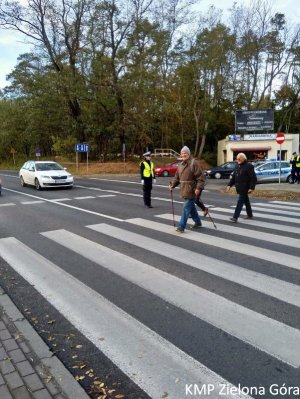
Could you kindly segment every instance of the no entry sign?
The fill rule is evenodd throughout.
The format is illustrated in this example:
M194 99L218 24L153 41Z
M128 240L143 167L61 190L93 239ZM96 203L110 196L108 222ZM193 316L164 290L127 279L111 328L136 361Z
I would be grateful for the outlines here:
M285 136L284 133L278 133L276 137L276 141L278 144L282 144L285 140Z

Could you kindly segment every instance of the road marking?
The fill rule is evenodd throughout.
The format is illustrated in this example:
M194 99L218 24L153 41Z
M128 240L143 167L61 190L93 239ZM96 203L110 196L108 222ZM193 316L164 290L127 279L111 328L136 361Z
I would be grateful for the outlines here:
M71 198L57 198L59 199L55 199L49 200L53 202L59 202L70 201L73 199Z
M80 197L75 197L72 199L77 200L81 200L90 199L94 199L97 197L93 196L82 196Z
M291 206L293 206L300 207L300 204L298 203L293 202L277 201L270 201L271 203L280 204Z
M261 227L274 230L283 231L291 233L291 231L296 234L300 234L300 228L293 227L285 225L266 222L264 221L260 221L256 218L256 214L254 220L247 220L239 219L238 224L245 227L249 225L250 226L254 226ZM229 216L216 213L215 214L216 209L217 211L228 212L232 213L232 211L228 211L228 209L226 208L214 208L210 210L210 213L213 219L222 220L229 222ZM237 226L236 224L233 226Z
M261 207L251 206L252 210L256 210L265 212L269 213L273 213L272 216L274 219L274 214L278 214L279 213L284 215L295 216L300 216L300 214L299 212L285 211L287 210L277 209L270 209L266 207L267 208ZM300 219L299 222L300 224Z
M147 237L117 228L113 227L109 227L105 224L88 225L87 227L96 231L110 236L115 233L113 237L147 250L171 259L177 259L190 266L197 269L233 282L257 291L278 299L284 302L300 307L300 287L296 285L238 266L201 254L201 255L192 251ZM168 233L172 233L173 230L169 228ZM135 224L136 220L131 220ZM198 261L201 256L201 262Z
M239 236L243 236L266 241L293 247L300 248L300 239L267 233L255 230L252 230L236 226L237 225L228 225L218 224L217 229L219 231L231 234L235 234ZM201 220L204 227L209 229L216 230L215 229L211 221L207 218L202 217ZM161 218L167 220L173 220L173 214L162 214L160 215L155 215L155 217ZM180 216L175 215L175 220L179 222ZM189 225L192 224L188 222Z
M292 223L300 224L300 218L299 220L295 218L282 216L276 214L276 222L277 221L281 221L285 222ZM275 215L273 214L255 212L254 216L255 218L260 217L266 219L270 219L274 221L275 217ZM233 214L233 209L230 209L217 207L212 209L214 210L212 211L219 211ZM240 215L246 215L246 211L242 211ZM292 228L294 232L294 227L290 227L290 233ZM263 209L259 207L259 210L263 211ZM297 216L299 216L299 213L296 213Z
M36 201L23 201L20 203L24 205L28 205L37 204L44 203L44 201L42 200L38 200Z
M187 239L199 242L203 244L212 246L213 247L222 248L226 250L249 256L263 260L292 268L300 271L300 266L299 257L287 254L283 255L279 252L239 242L237 242L219 237L214 241L211 236L188 230L183 234L178 235L178 233L168 225L144 219L135 218L137 219L127 219L126 222L169 234L177 235L181 239Z
M88 210L83 208L77 207L63 203L64 202L55 201L47 199L45 199L41 197L25 193L10 189L6 189L6 190L22 195L37 199L42 200L45 202L49 202L49 203L57 205L66 207L72 209L80 211L86 213L91 214L109 219L119 221L123 221L123 219L118 218L107 215L100 213Z
M42 233L47 237L91 260L108 268L114 272L181 308L195 316L271 355L295 367L300 367L300 331L228 300L220 296L147 265L92 242L72 233L60 230ZM105 224L100 224L95 230L113 237L135 244L139 240L143 241L144 245L148 242L147 248L152 246L154 240L148 241L148 238ZM172 246L164 245L164 256L169 253ZM186 257L178 257L181 262L186 263ZM193 253L197 257L199 262L199 254ZM96 226L89 226L92 230Z
M298 209L296 208L294 208L289 205L279 204L267 203L269 204L263 203L253 203L253 206L259 206L257 207L263 206L261 207L267 206L269 208L276 208L278 212L281 212L281 210L288 210L293 211ZM300 217L300 213L299 213L298 214ZM299 207L300 207L300 205L298 205ZM300 212L300 208L299 210L299 212ZM256 208L259 209L261 208Z
M7 207L17 205L14 203L3 203L5 204L0 204L0 207Z
M14 238L5 238L0 240L0 254L16 271L32 285L67 319L141 388L152 398L161 398L167 392L169 398L184 397L186 384L191 381L197 382L200 386L211 383L219 390L220 384L228 384L230 390L233 386L230 383L185 353L84 284ZM250 399L247 395L230 394L223 397L229 399ZM300 345L292 349L295 354ZM276 330L271 334L274 336Z
M106 194L108 195L102 194L104 195L98 195L95 197L100 198L104 198L115 197L115 195L111 194Z

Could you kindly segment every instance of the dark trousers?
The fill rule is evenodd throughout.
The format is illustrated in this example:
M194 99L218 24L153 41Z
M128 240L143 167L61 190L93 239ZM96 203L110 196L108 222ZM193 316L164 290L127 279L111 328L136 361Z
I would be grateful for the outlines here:
M203 212L204 210L205 212L206 208L203 202L200 198L196 198L195 203Z
M239 217L242 210L244 203L246 207L247 216L251 217L253 216L249 198L248 195L249 194L239 194L238 202L237 203L233 217L236 219Z
M292 167L291 172L292 181L293 183L297 182L296 177L296 168L294 167Z
M146 206L151 206L151 198L152 182L152 178L144 178L143 190L143 194L144 204Z
M295 174L295 178L294 182L296 183L296 180L299 185L300 183L300 168L296 167Z

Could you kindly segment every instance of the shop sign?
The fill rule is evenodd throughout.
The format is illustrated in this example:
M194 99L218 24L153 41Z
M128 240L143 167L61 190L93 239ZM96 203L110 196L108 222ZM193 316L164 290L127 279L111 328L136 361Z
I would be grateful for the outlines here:
M251 111L237 110L236 113L236 132L241 131L252 131L265 130L269 130L273 131L274 127L274 123L273 110L271 109L266 109L264 110L255 110Z
M272 140L276 139L277 134L266 134L263 133L259 134L248 134L244 135L244 140Z

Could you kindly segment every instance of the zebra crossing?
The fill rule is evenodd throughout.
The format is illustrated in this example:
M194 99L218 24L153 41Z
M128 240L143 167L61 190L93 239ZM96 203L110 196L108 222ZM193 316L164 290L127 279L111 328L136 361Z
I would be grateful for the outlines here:
M245 289L252 298L259 294L275 307L280 306L296 314L300 306L300 261L300 229L296 226L300 221L300 204L293 203L293 211L287 211L288 203L272 201L267 209L265 203L255 203L255 219L234 225L227 223L230 210L223 208L211 208L211 214L218 222L216 232L209 221L204 220L202 231L187 231L179 236L173 229L171 214L155 214L155 220L138 218L86 225L79 234L63 229L40 232L40 236L61 250L77 254L83 263L88 260L98 269L104 269L137 288L141 299L145 292L158 300L158 312L171 308L177 313L197 324L204 331L197 330L200 336L211 330L222 343L226 338L233 347L240 348L262 359L262 363L280 365L291 373L300 371L300 323L293 325L278 317L245 304L238 295ZM0 254L10 266L41 293L46 300L50 303L150 397L180 399L188 396L191 384L198 387L203 398L250 398L256 396L246 389L236 392L237 380L223 367L212 367L209 360L209 353L213 349L194 347L194 353L186 349L190 346L185 343L179 344L170 332L163 334L149 322L147 316L142 320L123 308L42 255L14 237L0 238ZM232 298L227 297L176 271L179 267L178 263L182 264L193 277L197 273L205 273L218 283L230 284L233 290L238 287ZM216 253L221 250L238 258L237 263L219 259ZM255 264L263 263L265 269L258 271L248 266L245 257ZM140 255L146 253L160 261L162 267L153 264ZM291 279L272 276L272 268L279 269L283 275L292 275ZM292 232L291 237L280 235L281 231ZM276 249L269 249L265 243L276 244ZM163 268L164 262L171 266L174 261L174 268ZM129 254L124 254L121 250L125 244ZM220 395L220 387L224 387L225 394ZM250 376L242 375L244 383ZM250 243L244 243L244 237L249 238ZM295 282L290 281L295 276L299 277ZM241 370L236 370L236 375L241 375ZM201 346L201 339L194 339ZM212 387L212 392L208 393L208 387ZM108 246L107 242L117 243Z

